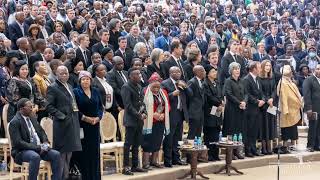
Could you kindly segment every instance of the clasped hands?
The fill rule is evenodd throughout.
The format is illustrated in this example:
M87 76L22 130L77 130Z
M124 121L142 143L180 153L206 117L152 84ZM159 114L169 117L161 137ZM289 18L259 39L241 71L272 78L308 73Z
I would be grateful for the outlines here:
M163 121L165 117L164 114L165 113L158 113L156 112L153 114L153 118L158 121Z
M98 123L99 121L99 117L92 117L84 116L84 114L82 120L92 125L94 125Z

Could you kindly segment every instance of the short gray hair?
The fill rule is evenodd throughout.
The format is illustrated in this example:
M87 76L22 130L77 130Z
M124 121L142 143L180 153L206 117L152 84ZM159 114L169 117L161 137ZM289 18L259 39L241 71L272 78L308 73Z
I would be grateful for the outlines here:
M241 66L240 64L236 62L232 62L229 66L229 74L231 75L233 70L237 68L239 68L240 70Z
M138 42L134 47L133 52L139 56L141 54L141 50L139 50L143 47L146 47L146 44L143 42Z
M152 50L151 54L151 58L152 62L155 62L159 60L160 54L164 52L163 50L159 48L156 48Z

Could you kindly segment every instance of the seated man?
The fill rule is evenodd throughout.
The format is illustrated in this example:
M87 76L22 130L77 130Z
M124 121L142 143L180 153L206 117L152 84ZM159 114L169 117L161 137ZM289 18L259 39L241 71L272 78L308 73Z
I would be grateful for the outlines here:
M12 120L10 121L9 130L11 140L12 148L11 154L15 162L20 165L24 162L29 162L29 180L37 180L40 162L41 160L50 161L52 170L52 180L60 180L60 174L61 169L59 163L60 158L60 154L57 150L50 149L47 136L44 130L33 116L33 105L31 101L25 98L23 98L18 101L17 106L18 111Z

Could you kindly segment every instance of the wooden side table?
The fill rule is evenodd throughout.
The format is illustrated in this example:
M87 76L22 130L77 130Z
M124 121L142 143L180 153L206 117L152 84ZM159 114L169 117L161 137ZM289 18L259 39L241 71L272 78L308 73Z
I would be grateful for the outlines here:
M226 175L227 173L229 177L230 175L230 170L233 170L239 174L243 174L244 173L238 170L238 169L233 166L232 165L233 150L238 148L242 146L243 145L236 144L232 144L216 143L217 147L221 148L225 148L226 150L226 158L225 156L226 163L225 165L215 172L213 173L217 174L223 171L224 170L226 170Z
M207 148L199 149L189 148L191 149L181 149L181 152L186 154L190 154L191 158L190 163L190 171L188 172L183 176L177 179L183 179L191 175L191 176L192 179L196 179L196 175L198 175L203 178L205 179L209 179L208 177L204 176L202 172L197 169L198 161L198 155L202 153L207 153L208 149Z

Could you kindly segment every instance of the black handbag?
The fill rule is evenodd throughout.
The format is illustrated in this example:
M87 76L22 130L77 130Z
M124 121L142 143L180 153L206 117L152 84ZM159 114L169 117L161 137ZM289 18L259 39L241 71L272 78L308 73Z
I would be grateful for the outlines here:
M70 168L69 173L69 180L82 180L82 176L77 166L75 164Z

